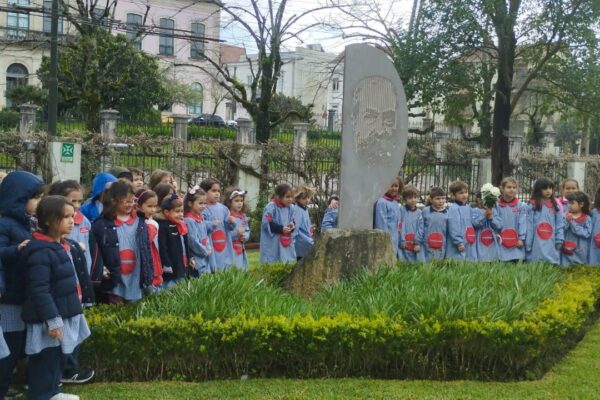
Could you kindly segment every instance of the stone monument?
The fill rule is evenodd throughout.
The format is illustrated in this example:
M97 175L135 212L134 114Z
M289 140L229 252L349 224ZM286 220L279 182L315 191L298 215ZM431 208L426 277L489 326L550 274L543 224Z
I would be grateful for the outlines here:
M388 232L373 230L373 207L376 200L384 194L401 169L408 139L408 110L403 85L393 64L384 52L368 44L357 44L346 47L345 56L342 144L340 192L340 204L338 229L330 230L320 237L307 257L300 261L286 282L287 289L295 293L310 297L323 283L333 283L352 274L361 268L375 269L380 266L390 266L396 263L396 251L392 246Z

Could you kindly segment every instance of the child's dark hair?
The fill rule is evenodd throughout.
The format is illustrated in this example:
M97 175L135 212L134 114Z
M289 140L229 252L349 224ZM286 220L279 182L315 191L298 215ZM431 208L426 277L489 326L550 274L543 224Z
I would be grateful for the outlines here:
M148 187L152 190L156 191L156 186L160 184L163 179L168 176L171 177L172 175L171 173L165 170L158 169L153 171L151 175L149 180Z
M403 189L402 193L402 197L406 200L410 198L419 197L419 192L417 188L412 185L408 185Z
M77 181L73 180L63 180L52 183L48 189L48 195L53 196L68 196L72 192L78 191L82 191L82 186Z
M160 206L163 211L170 211L177 208L181 207L185 204L184 203L181 197L175 192L174 191L171 195L163 199Z
M327 203L328 208L331 204L333 200L335 200L339 202L339 196L335 195L332 195L328 198Z
M159 206L160 207L163 200L174 191L174 188L169 184L161 183L163 184L159 184L153 189L157 197Z
M116 217L116 207L119 202L125 198L130 194L135 195L135 191L133 186L130 182L123 180L118 180L113 182L109 188L105 192L102 198L103 208L103 215L107 216L108 218L112 219Z
M206 192L210 191L212 187L216 184L218 184L221 188L222 184L218 179L214 178L208 178L201 181L200 186L205 192Z
M595 196L594 203L594 208L599 209L600 211L600 185L597 189Z
M192 206L191 206L198 198L202 196L206 196L206 192L201 188L199 186L195 186L187 192L185 196L183 201L184 205L184 213L188 213L192 211Z
M279 197L280 198L285 197L285 196L288 192L292 191L292 187L288 184L284 183L280 183L282 184L277 185L274 191L275 196Z
M456 195L459 192L464 190L468 191L469 187L465 182L458 180L459 181L452 182L449 187L449 190L452 195Z
M238 196L242 196L245 200L246 192L238 188L228 188L225 193L225 195L223 203L228 209L231 209L232 202L234 198ZM241 212L243 213L247 213L246 203L244 202ZM236 192L238 192L238 194L232 198L232 195Z
M143 177L144 175L143 171L141 169L134 167L128 167L128 169L132 175L137 175Z
M582 204L582 213L588 215L590 214L590 200L588 196L588 195L583 192L579 191L575 191L577 192L572 192L566 195L565 197L569 202L571 201L575 201L581 204Z
M432 200L435 197L446 197L446 193L445 192L442 188L438 187L433 187L430 189L429 196Z
M135 194L136 200L136 204L139 206L143 205L145 202L154 197L158 197L156 193L154 191L147 189L141 189Z
M543 201L542 192L545 188L546 189L550 188L554 190L555 185L552 181L546 178L540 178L535 181L533 186L531 200L533 201L536 211L539 211L541 209ZM551 196L550 201L552 202L554 210L558 211L559 209L558 205L554 196Z
M36 211L38 222L38 228L42 233L47 234L52 233L54 227L58 224L60 224L65 215L64 207L68 205L74 208L73 204L63 196L59 195L49 195L40 200Z

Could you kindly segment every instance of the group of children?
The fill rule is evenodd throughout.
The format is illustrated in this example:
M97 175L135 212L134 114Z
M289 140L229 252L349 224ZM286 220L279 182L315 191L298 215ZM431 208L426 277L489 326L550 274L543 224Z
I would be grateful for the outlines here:
M249 220L246 216L244 206L246 192L237 188L228 190L221 204L221 183L215 179L206 179L184 193L179 193L170 172L160 170L154 171L146 187L141 170L117 168L94 177L91 196L84 203L82 186L73 180L55 182L47 188L39 178L25 171L9 172L0 185L0 399L18 395L9 385L17 362L27 355L28 361L27 371L28 399L78 399L75 395L60 393L60 383L84 383L93 377L94 371L79 368L77 358L79 345L91 334L81 310L97 302L119 304L138 301L144 296L170 287L183 279L234 267L248 269L245 245L250 236Z
M78 347L90 334L82 309L98 301L119 304L138 301L147 294L170 288L181 280L231 268L248 269L248 261L245 246L250 237L250 222L245 213L246 192L238 188L229 189L222 198L220 181L210 178L180 194L170 172L160 170L154 171L146 187L141 170L117 168L94 177L91 196L84 202L81 184L71 180L55 182L47 188L38 177L23 171L9 172L0 185L0 398L9 397L12 374L18 361L28 355L28 395L30 399L74 399L78 396L59 393L60 382L85 382L93 377L93 371L80 369L77 360ZM563 183L560 197L555 197L553 182L546 179L535 181L531 200L527 204L517 199L517 181L506 177L501 184L501 195L493 208L471 207L468 202L470 188L460 180L449 185L453 201L447 208L445 191L437 187L430 190L427 206L419 208L419 191L396 178L386 193L374 206L374 227L388 231L399 259L412 262L446 258L489 261L544 261L556 264L600 264L600 188L596 195L594 208L590 211L590 201L572 178ZM260 240L260 259L261 263L294 262L306 256L314 244L314 228L307 210L315 190L305 185L295 189L286 184L280 184L263 212ZM338 197L331 196L322 224L323 231L337 226ZM404 205L397 203L401 195Z
M445 190L435 187L430 190L425 208L418 208L419 193L414 186L404 187L402 180L398 176L384 195L376 202L374 213L374 228L388 231L399 260L411 262L445 259L518 262L523 261L539 261L563 265L585 264L600 265L600 187L596 193L594 205L592 209L589 197L579 189L578 181L569 178L561 184L561 196L557 198L553 182L545 178L538 179L534 184L531 198L526 204L517 198L518 182L513 178L509 177L502 180L500 189L501 195L493 207L485 208L480 200L477 208L469 204L469 186L461 181L452 182L449 189L453 201L447 207ZM397 204L400 194L404 201L403 205Z

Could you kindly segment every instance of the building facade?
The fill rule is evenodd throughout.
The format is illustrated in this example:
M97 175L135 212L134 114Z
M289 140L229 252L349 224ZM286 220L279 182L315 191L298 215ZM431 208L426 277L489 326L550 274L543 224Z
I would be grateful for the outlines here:
M325 52L320 45L309 45L305 47L297 47L294 51L281 53L281 58L283 63L277 85L277 92L286 96L298 98L304 105L313 104L313 117L319 127L327 127L328 93L328 87L330 83L332 72L332 61L336 58L336 54ZM235 62L228 62L227 66L231 74L236 76L238 80L249 86L254 78L252 74L257 68L251 68L250 64L245 55ZM242 107L233 105L229 102L222 105L219 109L219 113L230 119L234 119L242 117L249 118L248 113ZM257 59L257 55L248 56L254 66Z
M136 46L146 53L157 57L165 77L190 85L191 89L202 94L194 104L174 104L170 112L174 114L186 114L197 115L212 109L214 104L211 94L213 90L211 75L202 69L211 70L210 65L206 60L207 56L215 60L219 59L220 10L214 3L188 0L172 0L168 1L148 0L144 2L129 0L118 2L109 19L103 23L115 34L124 34L131 38ZM40 85L36 72L41 64L42 56L49 56L50 16L51 0L8 0L7 5L0 7L0 88L0 108L11 106L4 94L6 89L18 84ZM61 18L59 22L59 40L71 40L76 38L77 33L74 27Z

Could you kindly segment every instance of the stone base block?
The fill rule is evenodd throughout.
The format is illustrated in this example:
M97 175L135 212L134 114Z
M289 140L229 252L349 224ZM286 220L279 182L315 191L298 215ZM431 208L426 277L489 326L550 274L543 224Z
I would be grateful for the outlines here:
M309 254L299 262L290 275L285 284L288 291L306 297L310 297L326 283L332 284L351 276L364 267L371 271L383 266L394 266L396 262L396 252L393 247L389 234L385 231L368 229L361 230L341 229L333 229L326 232L319 238Z

